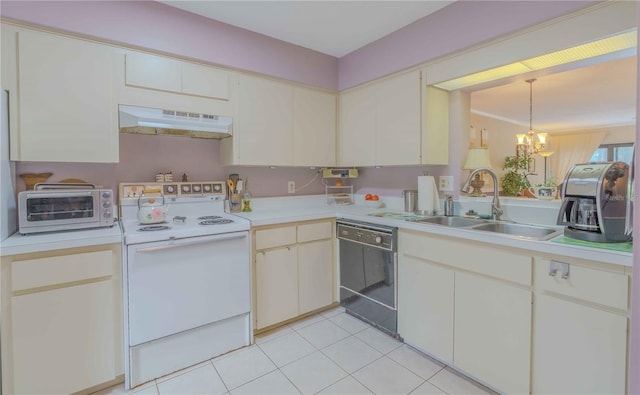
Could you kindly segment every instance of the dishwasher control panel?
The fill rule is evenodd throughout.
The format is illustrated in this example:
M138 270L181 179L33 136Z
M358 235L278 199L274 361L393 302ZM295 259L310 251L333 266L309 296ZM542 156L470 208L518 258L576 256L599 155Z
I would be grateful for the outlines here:
M337 226L337 238L339 239L351 241L373 247L390 251L395 251L395 228L384 229L376 226L376 228L366 226L362 224L338 223Z

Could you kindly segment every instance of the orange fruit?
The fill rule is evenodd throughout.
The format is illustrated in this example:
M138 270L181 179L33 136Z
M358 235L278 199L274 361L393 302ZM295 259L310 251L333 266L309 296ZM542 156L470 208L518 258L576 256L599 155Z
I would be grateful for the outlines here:
M372 200L372 197L374 197L370 194L366 194L365 196L365 200Z
M342 180L338 179L337 181L336 179L335 186L344 186L344 184Z
M379 196L377 195L372 195L370 200L377 201L379 200Z

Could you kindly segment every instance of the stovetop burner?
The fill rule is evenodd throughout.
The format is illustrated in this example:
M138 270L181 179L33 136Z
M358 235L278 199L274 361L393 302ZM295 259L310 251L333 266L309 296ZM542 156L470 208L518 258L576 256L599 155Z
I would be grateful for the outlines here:
M147 226L144 226L138 229L138 231L157 231L170 229L170 226L164 225L151 225Z
M223 217L216 215L209 215L205 216L201 216L196 219L198 220L209 220L220 219Z
M219 225L232 223L235 221L228 219L224 219L221 218L217 219L207 220L201 221L200 220L199 225Z

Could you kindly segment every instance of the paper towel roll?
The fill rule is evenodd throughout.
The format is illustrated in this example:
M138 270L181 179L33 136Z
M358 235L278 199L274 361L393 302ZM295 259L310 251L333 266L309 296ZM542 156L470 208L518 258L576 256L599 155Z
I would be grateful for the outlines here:
M429 214L439 210L439 198L438 191L436 185L434 176L418 176L418 210Z

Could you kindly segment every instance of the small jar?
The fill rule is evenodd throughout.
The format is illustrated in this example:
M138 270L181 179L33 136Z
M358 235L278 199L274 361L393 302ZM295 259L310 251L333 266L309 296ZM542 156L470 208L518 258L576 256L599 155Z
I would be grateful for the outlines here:
M245 190L242 197L242 212L250 212L252 211L251 206L251 201L252 197L251 193L247 190Z

